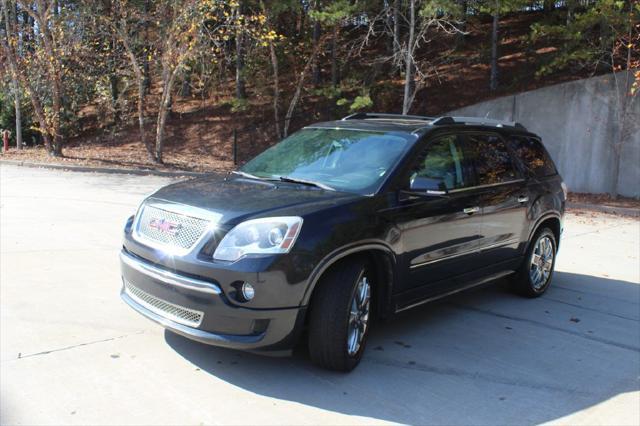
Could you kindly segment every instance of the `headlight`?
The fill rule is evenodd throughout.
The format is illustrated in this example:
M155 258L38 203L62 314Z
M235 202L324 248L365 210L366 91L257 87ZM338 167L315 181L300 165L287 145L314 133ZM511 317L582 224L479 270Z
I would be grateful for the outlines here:
M245 221L235 227L225 236L216 249L213 255L214 260L235 261L246 255L257 254L272 254L287 253L294 244L302 226L303 219L299 217L272 217Z

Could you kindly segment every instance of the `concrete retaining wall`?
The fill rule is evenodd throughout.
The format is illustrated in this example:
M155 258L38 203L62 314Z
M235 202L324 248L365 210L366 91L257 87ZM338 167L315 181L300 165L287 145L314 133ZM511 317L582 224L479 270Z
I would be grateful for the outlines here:
M477 104L449 112L450 115L487 117L520 122L531 131L541 136L544 143L553 158L570 190L576 192L603 193L609 192L616 178L620 195L640 198L640 126L638 126L623 146L619 176L613 176L612 172L614 155L611 143L618 131L616 85L614 76L610 74L582 80L561 84ZM640 99L636 99L632 106L633 121L640 124ZM617 73L618 80L624 78L624 73Z

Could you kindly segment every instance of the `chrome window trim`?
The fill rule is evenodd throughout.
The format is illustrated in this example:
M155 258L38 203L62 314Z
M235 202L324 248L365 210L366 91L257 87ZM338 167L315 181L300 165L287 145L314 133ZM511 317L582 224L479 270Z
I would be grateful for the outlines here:
M482 247L476 249L470 250L431 260L430 260L413 265L410 266L410 269L412 269L424 266L442 261L448 260L462 256L481 252L495 248L521 242L518 238L511 238L513 239L492 244Z
M459 188L450 190L448 190L448 193L456 193L471 190L488 188L511 184L525 182L525 178L518 178L518 179L490 184L479 185L470 187Z
M142 202L136 213L132 227L132 236L134 240L149 247L165 252L169 252L176 255L185 255L190 253L198 247L201 243L219 224L222 214L213 212L192 206L164 201L159 199L149 198ZM139 233L139 224L143 211L146 206L148 206L176 214L191 217L197 219L209 221L209 223L199 238L188 248L182 248L174 245L166 244L153 240Z
M163 283L186 289L205 293L218 295L223 293L218 285L208 282L180 275L144 263L123 251L120 254L120 258L123 263L139 272L144 274Z

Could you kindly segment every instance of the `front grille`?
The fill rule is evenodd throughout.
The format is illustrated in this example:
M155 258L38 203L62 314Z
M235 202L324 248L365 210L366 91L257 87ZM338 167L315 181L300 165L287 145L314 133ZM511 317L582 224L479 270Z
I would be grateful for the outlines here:
M175 322L192 327L198 327L202 322L204 314L203 312L176 305L151 295L136 287L126 280L124 280L124 284L126 293L139 304L151 311Z
M143 237L158 243L165 245L178 247L182 249L190 249L206 230L209 224L208 220L193 217L158 208L150 205L143 206L137 226L137 232Z

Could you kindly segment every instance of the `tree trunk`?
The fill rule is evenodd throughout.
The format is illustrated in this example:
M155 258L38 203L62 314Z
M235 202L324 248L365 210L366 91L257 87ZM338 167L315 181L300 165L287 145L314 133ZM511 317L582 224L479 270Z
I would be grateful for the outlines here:
M331 78L332 86L335 90L339 82L339 69L337 59L337 41L339 33L339 28L336 24L333 29L333 35L331 45Z
M291 119L300 97L302 88L304 81L305 76L309 69L312 65L320 49L321 44L320 40L314 47L314 49L311 55L307 61L302 71L299 76L293 98L290 103L289 107L285 116L283 133L283 137L287 137Z
M153 147L146 137L146 133L144 125L144 99L146 90L144 77L139 70L137 74L138 98L137 103L138 117L139 133L142 144L145 146L147 152L148 158L151 162L156 162L155 153L154 155Z
M321 81L321 77L319 64L317 59L317 55L314 55L313 67L312 74L312 81L314 86L318 86ZM320 22L316 20L313 27L313 48L315 49L319 42L321 31L321 27Z
M393 25L393 10L392 6L388 3L386 14L385 22L387 34L388 36L389 34L392 36L387 37L387 51L389 55L393 55L394 53Z
M498 31L499 17L499 11L500 1L496 0L494 13L493 14L492 34L491 43L491 61L490 66L491 70L490 77L490 90L493 91L497 90L498 84L498 53L499 35Z
M63 137L61 131L62 96L62 90L60 78L54 65L51 65L52 90L51 94L52 104L52 113L51 128L53 147L51 154L55 157L59 157L63 155Z
M273 87L274 91L273 98L273 103L275 126L276 135L278 139L282 139L279 114L279 98L280 94L279 85L279 78L278 59L273 40L269 40L269 50L271 63L273 72ZM263 0L260 0L260 6L264 15L267 16L267 10Z
M138 121L139 129L139 136L143 145L146 149L148 155L148 159L152 162L156 162L153 146L149 140L147 139L144 124L144 101L147 90L146 79L142 69L139 65L125 32L116 30L119 37L124 47L132 68L136 77L137 87L138 91L137 102Z
M394 57L395 61L397 61L399 57L400 51L400 10L401 4L400 0L394 0L393 13L393 35Z
M109 76L109 80L110 86L112 107L114 112L114 124L118 124L120 120L120 112L118 106L119 89L118 88L118 79L116 75L115 76L115 71L111 71L113 72Z
M28 12L36 19L40 32L46 54L49 59L48 64L47 71L51 86L52 118L50 124L47 128L52 138L52 149L49 153L54 156L62 156L63 152L63 139L61 131L62 93L61 71L58 68L58 55L55 51L55 40L45 16L38 14L45 12L40 10L38 12L32 11Z
M468 2L468 0L458 0L459 5L460 4L462 16L459 28L460 31L456 33L456 46L460 46L464 45L466 36L467 26Z
M566 1L567 11L566 24L568 25L572 23L574 21L575 15L575 11L577 0L568 0Z
M405 68L405 81L402 114L408 114L411 105L412 95L412 89L414 85L414 76L413 57L415 30L415 0L409 0L409 34L406 47Z
M156 133L156 153L155 155L157 163L162 164L163 162L163 153L166 123L171 102L171 91L179 68L177 67L171 71L168 69L163 70L163 90L157 118Z
M42 136L46 151L49 153L52 153L53 149L51 137L48 131L48 127L45 116L44 109L33 88L29 80L25 77L21 75L21 79L31 101L34 113L38 122L39 126L39 130Z
M191 82L191 72L186 72L182 81L182 83L180 91L180 96L185 97L190 97L192 94L190 80Z
M15 121L16 129L15 128L16 140L16 146L18 150L21 150L23 146L22 134L22 130L20 98L19 88L18 81L16 77L12 77L12 83L14 95Z
M28 85L27 85L32 105L39 125L39 129L42 136L46 151L50 154L53 152L52 140L50 135L48 132L48 128L43 107L32 88Z
M244 40L244 33L242 29L238 29L236 33L236 98L240 100L246 99L246 87L244 73L244 67L245 63L244 56L244 50L243 46Z
M2 4L4 15L6 34L6 40L3 40L3 50L5 50L5 55L8 59L11 77L12 89L14 97L15 119L16 128L15 130L17 150L22 149L22 140L20 96L20 89L18 79L18 71L16 53L13 46L8 43L13 33L11 30L11 23L8 10L8 5L6 0L2 0Z
M280 96L279 84L278 61L276 53L274 44L270 41L269 45L270 49L270 55L273 71L273 75L274 91L273 100L274 114L276 134L278 139L282 139L282 134L280 129L279 108L279 94Z
M150 47L148 42L149 38L149 26L148 21L146 18L143 25L144 29L143 34L143 45L146 50L143 53L142 67L144 78L144 84L145 94L149 94L151 90L151 78L149 62L150 51ZM146 0L144 4L144 16L148 18L150 11L150 0Z

